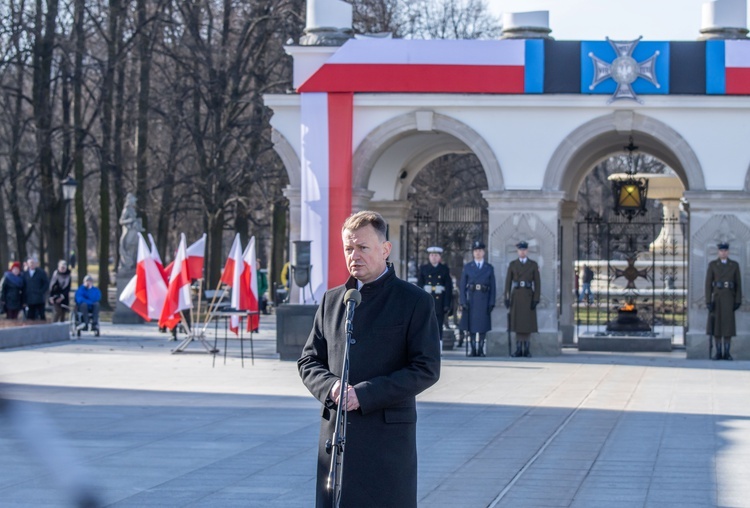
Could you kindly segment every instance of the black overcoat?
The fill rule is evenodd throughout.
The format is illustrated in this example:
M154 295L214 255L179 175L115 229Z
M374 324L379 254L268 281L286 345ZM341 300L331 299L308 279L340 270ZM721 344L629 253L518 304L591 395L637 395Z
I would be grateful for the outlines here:
M22 308L23 278L19 275L20 286L10 281L13 276L12 272L7 271L0 282L0 299L4 304L4 309L1 311L14 310L19 310Z
M356 309L353 321L353 337L356 342L350 346L350 383L355 389L360 405L359 410L349 411L342 482L342 508L417 507L416 395L437 382L440 371L440 355L437 324L432 298L417 286L398 279L391 266L385 276L360 288L362 302ZM322 404L317 473L316 506L329 508L331 502L325 487L330 465L330 456L325 450L325 443L334 433L336 408L328 397L336 380L340 379L345 343L345 306L342 300L347 289L356 287L356 280L351 277L347 283L326 292L318 309L312 330L298 362L299 373L305 386Z
M705 283L705 295L707 303L714 303L714 312L709 314L707 326L707 333L717 337L731 337L736 335L735 306L742 304L742 292L739 262L729 259L723 264L719 258L710 262L708 266Z
M460 303L464 309L461 318L460 329L472 333L485 333L491 330L491 312L494 307L496 299L496 285L493 265L483 261L481 269L477 267L474 261L464 265L459 285L459 293Z
M34 276L32 277L29 271L24 271L22 275L24 282L23 298L26 305L33 305L46 304L46 297L49 287L49 279L45 271L37 266L34 272Z
M517 333L533 333L538 332L537 316L535 308L540 300L541 293L539 268L536 262L528 258L524 264L518 259L513 260L509 265L506 276L504 298L511 301L510 313L511 330Z
M438 321L439 329L442 330L442 326L444 321L444 317L451 308L453 285L448 266L440 262L434 267L430 262L421 266L419 272L417 285L422 288L431 295L434 299L435 310Z

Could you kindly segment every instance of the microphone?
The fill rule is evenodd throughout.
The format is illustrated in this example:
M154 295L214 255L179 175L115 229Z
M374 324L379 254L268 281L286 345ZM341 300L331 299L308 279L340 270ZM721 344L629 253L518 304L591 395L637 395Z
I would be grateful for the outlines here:
M360 292L356 289L350 289L345 292L344 298L344 302L343 302L346 307L346 320L350 323L353 318L355 308L360 304L362 298Z

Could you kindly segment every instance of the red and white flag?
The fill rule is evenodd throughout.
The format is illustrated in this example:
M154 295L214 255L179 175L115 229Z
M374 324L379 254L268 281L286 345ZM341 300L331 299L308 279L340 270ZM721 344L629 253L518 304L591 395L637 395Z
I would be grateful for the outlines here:
M241 242L239 232L235 237L221 277L221 282L232 288L230 304L233 309L240 310L240 286L241 276L243 269ZM230 330L237 334L239 330L239 315L232 315L230 319Z
M121 294L120 301L126 305L143 318L148 321L159 318L164 304L167 292L167 287L159 270L158 266L142 236L138 235L139 241L136 274L128 283Z
M156 246L154 238L151 233L148 233L148 236L150 244L150 251L151 257L155 263L159 271L162 276L166 286L168 282L168 272L164 269L163 263Z
M166 298L159 321L159 327L173 328L180 320L180 311L192 308L192 302L190 290L191 280L188 273L185 235L182 234L176 257L173 263L172 270L170 275Z
M200 239L186 248L187 262L188 277L190 280L199 279L203 279L203 273L206 239L206 234L204 233Z
M256 266L257 261L255 243L255 237L253 236L243 254L242 258L242 262L244 266L241 276L240 285L240 300L238 309L252 312L248 316L247 331L254 331L258 329L259 323L259 303L258 284Z

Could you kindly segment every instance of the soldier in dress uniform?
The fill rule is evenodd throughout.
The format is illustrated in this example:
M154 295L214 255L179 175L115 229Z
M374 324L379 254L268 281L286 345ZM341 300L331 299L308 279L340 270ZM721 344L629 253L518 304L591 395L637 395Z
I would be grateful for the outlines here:
M473 256L474 260L464 265L459 286L459 293L462 310L460 329L468 332L468 339L472 356L486 356L484 351L486 332L491 331L491 313L495 305L496 291L494 268L484 260L485 252L485 243L476 240L472 245ZM478 336L479 340L478 347L476 341Z
M510 309L511 331L516 333L516 351L511 355L515 357L531 357L530 350L530 334L538 332L536 308L539 302L541 293L539 268L537 263L527 257L528 242L522 241L516 244L518 259L512 261L509 265L505 284L504 301L506 308Z
M705 287L705 294L709 315L707 333L715 339L716 351L715 360L732 360L730 349L731 337L736 335L735 312L741 306L742 298L740 267L736 261L729 259L729 243L722 242L718 244L718 258L709 263L706 276Z
M429 263L422 265L419 271L417 284L434 297L435 311L438 323L438 329L442 335L444 319L445 315L450 311L453 286L448 266L441 262L442 248L438 246L432 246L427 249L429 259Z

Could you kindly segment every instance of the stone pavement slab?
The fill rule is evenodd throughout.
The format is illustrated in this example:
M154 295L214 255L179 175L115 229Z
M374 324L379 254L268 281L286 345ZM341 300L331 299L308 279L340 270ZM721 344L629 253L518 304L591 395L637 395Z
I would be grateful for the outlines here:
M152 325L103 325L101 337L0 351L0 396L8 400L0 416L0 507L26 506L71 507L76 485L93 486L101 506L313 507L319 407L300 382L294 362L281 362L275 350L275 316L262 316L260 332L253 337L254 365L246 339L243 368L238 340L229 339L225 364L222 330L217 342L220 352L215 358L194 342L183 354L169 354L176 345ZM418 398L419 503L421 507L579 507L750 506L750 362L686 361L684 352L635 354L583 353L567 349L560 358L466 358L462 351L444 352L441 381Z

